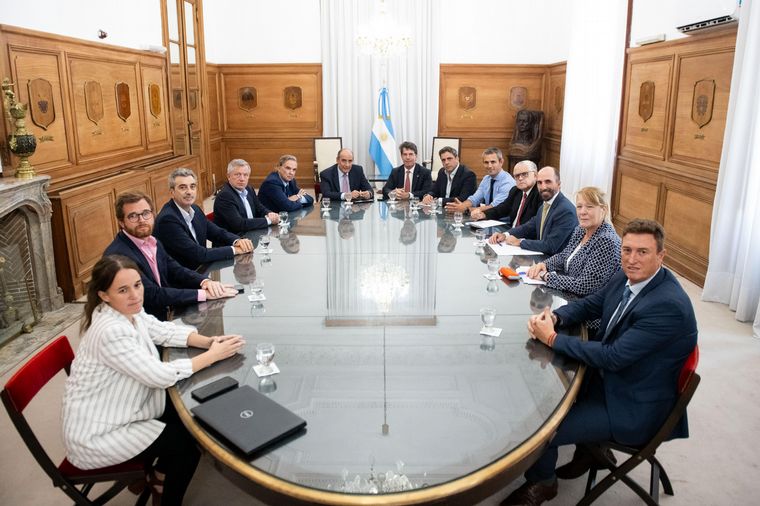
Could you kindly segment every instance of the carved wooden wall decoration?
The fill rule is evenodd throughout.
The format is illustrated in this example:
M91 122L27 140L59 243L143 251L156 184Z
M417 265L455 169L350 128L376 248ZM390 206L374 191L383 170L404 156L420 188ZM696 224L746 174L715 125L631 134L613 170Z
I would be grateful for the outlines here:
M257 107L257 93L255 87L243 87L238 89L238 104L239 108L247 112L250 112Z
M477 104L477 88L469 86L464 86L459 88L459 107L465 111L470 110L475 108Z
M84 86L84 93L86 114L89 120L97 125L104 115L103 104L102 90L99 82L95 81L85 81Z
M118 82L115 84L116 108L117 116L125 122L126 122L131 114L131 104L129 84L122 82Z
M613 192L613 222L620 229L631 219L641 217L659 220L666 228L668 255L665 262L688 279L700 284L704 282L709 244L711 214L720 161L727 109L736 33L735 28L728 28L683 39L628 50L623 117Z
M32 122L45 130L55 121L55 109L53 97L53 89L51 83L45 79L41 78L37 78L30 81L28 86L29 90L29 104Z
M148 86L148 90L150 111L151 115L155 118L159 118L161 111L161 87L157 84L151 82Z
M528 89L523 86L515 86L510 89L510 104L512 108L517 110L521 110L525 108L528 101Z
M286 108L293 110L297 109L302 107L302 91L300 87L296 86L290 86L285 88L283 92L284 100L284 104Z

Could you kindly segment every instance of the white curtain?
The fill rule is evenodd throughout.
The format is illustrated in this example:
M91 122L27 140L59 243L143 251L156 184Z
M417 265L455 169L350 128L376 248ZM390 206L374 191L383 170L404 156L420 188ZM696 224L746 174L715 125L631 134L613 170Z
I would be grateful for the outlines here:
M401 26L406 26L412 38L411 46L404 52L385 59L366 55L357 47L355 40L361 27L369 25L379 3L365 0L320 0L321 18L323 79L323 135L328 136L342 136L344 147L353 149L355 162L364 166L366 174L370 177L375 173L374 165L368 152L372 123L377 114L378 91L385 84L389 90L391 117L397 143L407 140L417 143L419 151L418 161L429 158L432 140L437 131L439 55L437 12L433 0L386 0L388 14Z
M760 142L760 96L757 91L760 80L760 6L749 0L741 8L724 141L713 211L708 270L702 296L703 300L725 303L736 312L736 319L742 321L754 321L754 337L760 337L760 261L757 256L760 249Z
M625 37L627 18L627 2L604 0L573 0L570 19L570 39L568 52L565 95L565 106L560 157L561 176L563 193L570 197L579 189L586 186L597 186L609 194L616 155L625 46Z

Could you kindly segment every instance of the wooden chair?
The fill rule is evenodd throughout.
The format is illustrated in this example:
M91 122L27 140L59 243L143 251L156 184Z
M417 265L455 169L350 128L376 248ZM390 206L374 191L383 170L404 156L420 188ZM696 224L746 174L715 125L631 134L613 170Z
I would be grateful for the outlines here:
M438 137L434 137L432 146L431 157L430 159L424 161L423 165L431 170L431 175L434 182L437 178L437 175L442 165L438 151L444 147L452 147L461 155L460 150L461 140L460 138Z
M648 443L641 447L631 447L608 441L599 445L589 445L588 448L598 461L603 463L610 473L596 485L597 470L593 468L589 471L585 495L578 505L589 505L616 482L621 481L634 491L647 505L657 505L659 497L659 484L662 483L664 493L673 496L674 492L669 477L655 455L657 449L670 435L676 425L684 415L687 407L700 381L700 376L695 372L699 358L699 350L696 346L685 362L680 374L678 384L678 398L671 412L661 427ZM649 493L628 476L629 472L646 460L650 465L650 476ZM619 451L631 456L618 467L605 454L607 449Z
M321 189L320 172L336 163L336 159L337 155L342 148L342 137L320 137L313 139L314 143L314 151L315 159L313 163L314 177L314 184L315 198L318 202L321 196Z
M66 336L60 336L39 352L11 377L0 394L3 403L14 425L28 448L38 463L52 480L54 486L61 489L78 505L104 504L115 496L131 483L145 479L145 469L143 463L134 459L124 463L104 468L84 470L78 468L65 459L57 467L52 461L36 436L23 413L29 403L49 380L63 369L69 374L74 355ZM95 499L86 497L95 483L114 482L112 486ZM137 500L137 504L144 505L151 493L148 487Z

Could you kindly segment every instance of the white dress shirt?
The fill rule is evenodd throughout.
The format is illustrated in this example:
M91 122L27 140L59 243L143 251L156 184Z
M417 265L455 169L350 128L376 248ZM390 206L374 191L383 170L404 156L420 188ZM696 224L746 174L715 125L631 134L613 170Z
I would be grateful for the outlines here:
M138 455L157 439L166 424L157 420L165 410L165 389L193 373L191 359L181 359L170 362L162 362L154 343L163 346L186 347L189 334L195 329L160 321L143 310L134 317L134 325L121 313L102 302L93 313L91 325L83 336L66 383L62 410L64 446L68 460L80 469L92 469L122 463Z

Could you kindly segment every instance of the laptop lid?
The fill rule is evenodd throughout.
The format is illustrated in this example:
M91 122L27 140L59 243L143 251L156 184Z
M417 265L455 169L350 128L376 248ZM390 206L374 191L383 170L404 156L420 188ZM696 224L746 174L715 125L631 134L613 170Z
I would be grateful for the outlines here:
M306 421L271 399L247 385L245 385L221 395L191 409L195 417L241 451L248 456L298 431L306 426Z

